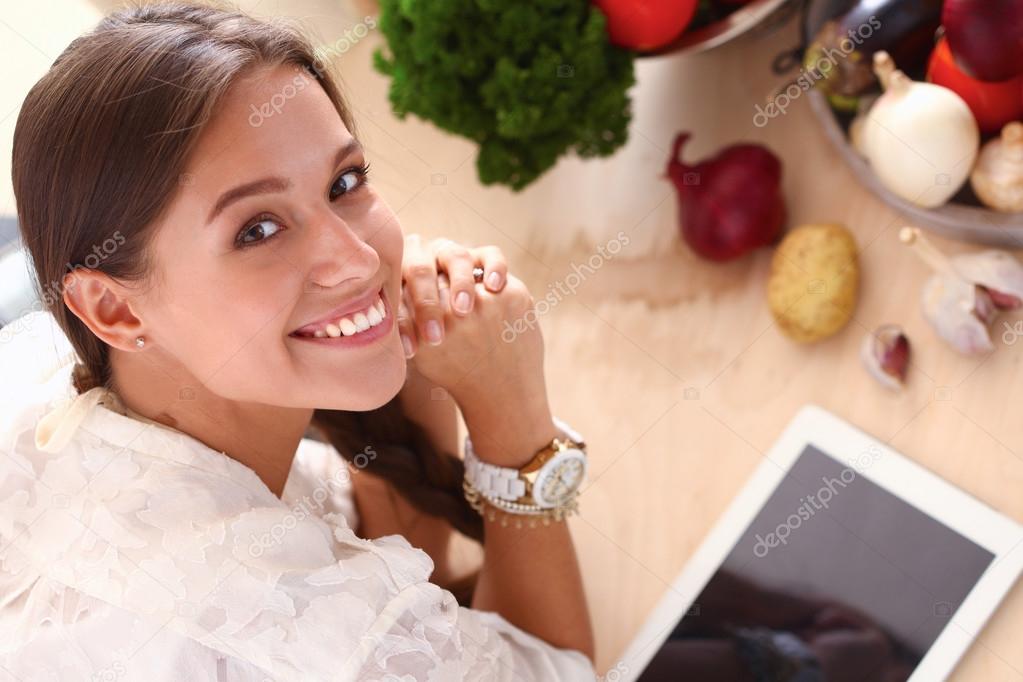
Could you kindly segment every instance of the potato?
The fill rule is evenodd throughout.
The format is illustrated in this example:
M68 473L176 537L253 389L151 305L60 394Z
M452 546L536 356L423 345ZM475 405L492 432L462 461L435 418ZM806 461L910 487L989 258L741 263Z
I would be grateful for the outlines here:
M778 246L773 256L767 290L769 308L783 333L798 342L813 342L835 334L850 320L857 301L859 281L858 249L852 234L841 224L810 224L796 227L787 234Z

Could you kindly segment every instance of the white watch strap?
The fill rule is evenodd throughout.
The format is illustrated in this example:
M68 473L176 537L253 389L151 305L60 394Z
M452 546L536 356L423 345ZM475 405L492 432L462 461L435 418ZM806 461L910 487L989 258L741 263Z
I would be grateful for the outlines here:
M465 475L469 482L486 497L508 500L516 500L525 494L525 482L519 478L519 473L517 469L496 466L481 461L471 451L467 444L465 459Z
M487 497L512 501L518 499L524 495L526 491L525 482L520 478L518 469L493 465L480 460L473 449L470 437L466 435L464 451L465 477L474 488ZM576 442L583 442L582 436L565 422L552 415L553 422L563 433Z

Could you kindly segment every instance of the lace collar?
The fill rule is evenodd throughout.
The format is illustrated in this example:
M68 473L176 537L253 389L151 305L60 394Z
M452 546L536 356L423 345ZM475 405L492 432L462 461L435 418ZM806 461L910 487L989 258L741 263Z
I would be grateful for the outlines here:
M75 438L86 438L147 455L169 460L229 478L246 488L268 505L284 505L283 501L272 492L252 469L222 452L214 450L191 435L148 418L127 407L116 392L100 385L82 393L64 397L48 412L39 419L35 431L35 446L41 451L53 454L60 452Z

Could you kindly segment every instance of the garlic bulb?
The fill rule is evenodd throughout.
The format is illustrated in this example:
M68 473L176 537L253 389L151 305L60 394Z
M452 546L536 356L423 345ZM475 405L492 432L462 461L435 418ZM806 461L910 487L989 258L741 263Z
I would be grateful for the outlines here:
M1023 266L1009 253L995 249L949 258L941 253L916 228L904 227L900 232L901 241L914 247L919 256L937 271L925 283L922 298L923 313L940 336L962 354L982 353L993 349L989 328L1000 311L1017 309L1023 304Z
M881 51L874 54L874 67L879 79L885 87L885 92L876 100L857 131L857 147L870 163L874 172L883 185L898 196L923 207L936 207L948 201L967 180L978 153L980 133L972 112L960 96L948 89L934 84L914 81L896 68L887 52Z
M986 205L999 211L1008 212L1016 212L1023 211L1023 122L1011 122L1004 127L999 138L994 139L985 144L981 151L971 177L971 184L979 199Z
M958 277L935 274L925 284L922 297L922 304L925 316L942 338L958 351L968 356L993 350L988 324L993 321L991 315L992 306L982 292L978 291L977 287Z

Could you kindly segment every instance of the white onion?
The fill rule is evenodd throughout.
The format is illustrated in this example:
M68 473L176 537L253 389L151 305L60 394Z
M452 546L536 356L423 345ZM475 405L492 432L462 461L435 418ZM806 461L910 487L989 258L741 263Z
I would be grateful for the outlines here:
M935 84L911 81L903 72L896 70L887 53L878 51L875 55L875 71L886 88L865 117L858 132L858 148L869 161L876 175L885 187L906 200L924 207L934 207L942 205L957 192L969 176L979 149L980 133L973 115L965 101L953 91Z

